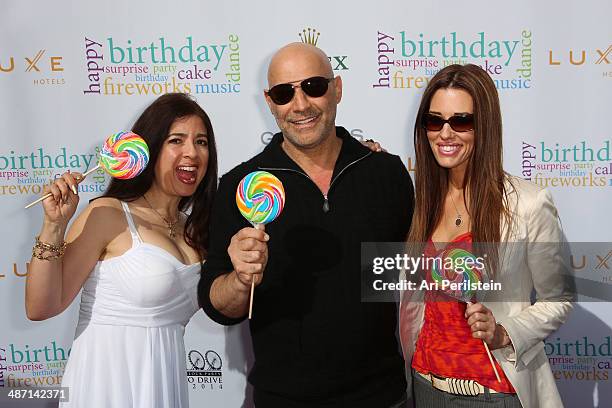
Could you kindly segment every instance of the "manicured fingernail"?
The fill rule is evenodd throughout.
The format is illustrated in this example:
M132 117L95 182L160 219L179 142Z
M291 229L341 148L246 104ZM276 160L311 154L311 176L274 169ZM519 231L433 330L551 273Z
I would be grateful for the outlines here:
M269 235L267 234L265 234L264 239L265 241L269 241Z
M76 186L72 185L71 188L74 194L77 195L78 193Z

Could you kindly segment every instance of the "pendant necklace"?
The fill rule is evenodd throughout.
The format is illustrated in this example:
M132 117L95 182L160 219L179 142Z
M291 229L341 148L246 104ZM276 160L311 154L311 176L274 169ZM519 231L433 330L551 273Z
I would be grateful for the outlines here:
M451 200L457 214L455 221L455 223L456 227L460 227L460 226L462 223L462 216L460 212L459 212L452 196L452 193L451 195Z
M172 222L170 221L159 213L150 203L146 197L146 195L142 195L145 201L152 210L163 220L167 227L169 236L171 239L175 239L176 235L176 227L179 221L178 213L176 219L176 220Z

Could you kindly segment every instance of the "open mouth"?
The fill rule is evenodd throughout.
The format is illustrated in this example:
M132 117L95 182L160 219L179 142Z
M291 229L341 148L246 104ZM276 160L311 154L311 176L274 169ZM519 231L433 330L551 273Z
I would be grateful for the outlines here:
M444 144L446 145L439 144L438 146L438 150L440 154L447 156L451 156L455 154L461 149L462 145L460 144Z
M176 175L179 181L185 184L195 184L196 180L198 166L178 166L175 170Z

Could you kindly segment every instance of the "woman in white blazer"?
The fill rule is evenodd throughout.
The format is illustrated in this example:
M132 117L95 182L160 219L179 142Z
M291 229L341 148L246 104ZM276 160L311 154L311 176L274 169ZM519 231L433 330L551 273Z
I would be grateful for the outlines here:
M400 333L409 382L413 387L414 399L417 407L563 407L545 352L543 340L561 326L572 309L573 291L562 229L550 193L536 185L505 173L502 166L502 127L498 95L493 81L480 67L469 64L448 66L437 73L430 81L423 95L416 119L414 138L416 158L415 181L415 211L409 238L409 248L420 242L426 253L440 254L444 249L458 247L478 253L479 243L494 243L496 250L489 252L486 264L490 280L501 284L501 291L489 291L483 302L466 303L436 292L405 291L400 304ZM486 343L492 354L491 361L482 342ZM535 289L535 303L530 299Z

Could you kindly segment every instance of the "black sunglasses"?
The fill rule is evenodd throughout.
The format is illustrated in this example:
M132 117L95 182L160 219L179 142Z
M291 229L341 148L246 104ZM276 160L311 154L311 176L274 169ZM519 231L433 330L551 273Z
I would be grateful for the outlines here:
M293 98L295 94L295 88L300 87L307 96L314 97L320 97L326 94L329 82L335 78L328 78L317 76L309 78L300 81L297 85L293 85L296 81L292 83L285 83L276 85L265 92L276 105L284 105L290 102Z
M473 114L456 114L445 120L440 116L426 112L423 116L422 125L427 131L440 131L447 122L453 130L457 132L466 132L474 129L474 119Z

